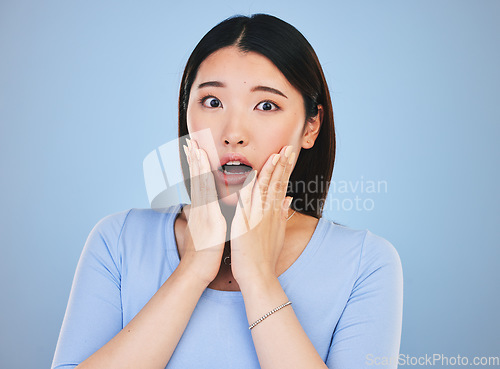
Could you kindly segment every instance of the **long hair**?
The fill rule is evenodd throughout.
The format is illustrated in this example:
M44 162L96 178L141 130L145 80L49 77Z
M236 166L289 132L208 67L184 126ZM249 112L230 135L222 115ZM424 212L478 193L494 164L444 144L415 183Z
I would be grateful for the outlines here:
M309 149L301 149L288 185L287 196L293 196L291 208L319 219L322 215L323 208L334 166L336 146L332 104L326 80L317 56L312 47L302 34L293 26L278 18L267 14L255 14L249 17L238 15L226 19L210 30L199 42L188 59L181 81L178 106L179 110L178 138L186 137L189 133L187 127L187 111L191 88L201 63L210 55L223 47L234 46L245 52L256 52L268 58L277 67L290 83L302 94L306 116L304 130L308 120L318 114L318 105L323 105L323 118L319 134L313 147ZM190 185L188 168L185 156L180 151L183 173L188 193L190 194ZM315 188L311 192L311 183Z

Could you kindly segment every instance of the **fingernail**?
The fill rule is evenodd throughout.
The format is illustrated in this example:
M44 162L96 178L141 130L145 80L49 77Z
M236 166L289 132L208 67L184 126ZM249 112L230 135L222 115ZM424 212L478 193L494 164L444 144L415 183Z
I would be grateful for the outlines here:
M293 152L288 161L288 164L292 164L295 158L296 154L297 153Z
M286 158L288 158L290 155L292 151L292 146L288 146L285 151L285 153L284 153Z
M276 165L280 158L280 154L274 154L272 161L273 166Z
M191 149L191 144L192 146L190 139L186 138L186 141L188 145L189 149Z

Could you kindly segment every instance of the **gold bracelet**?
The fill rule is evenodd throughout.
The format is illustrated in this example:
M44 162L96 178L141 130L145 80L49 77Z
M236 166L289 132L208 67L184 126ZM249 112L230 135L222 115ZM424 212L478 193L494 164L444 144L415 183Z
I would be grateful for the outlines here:
M253 328L268 317L277 311L287 306L287 305L291 305L291 303L292 302L288 301L287 302L275 308L257 320L249 326L250 331Z

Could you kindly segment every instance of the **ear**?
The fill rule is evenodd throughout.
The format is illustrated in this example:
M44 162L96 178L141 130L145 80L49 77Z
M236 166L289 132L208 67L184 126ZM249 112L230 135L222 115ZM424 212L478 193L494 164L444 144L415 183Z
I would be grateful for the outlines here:
M322 105L318 105L318 112L316 116L309 118L306 124L301 141L301 146L305 149L309 149L313 147L318 135L320 130L324 112Z

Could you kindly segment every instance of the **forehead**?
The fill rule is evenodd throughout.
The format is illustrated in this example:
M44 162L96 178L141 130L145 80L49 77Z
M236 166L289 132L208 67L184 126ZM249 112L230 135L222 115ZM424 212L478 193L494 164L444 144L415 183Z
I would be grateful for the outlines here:
M207 57L201 64L197 73L195 84L202 83L208 81L220 81L229 86L234 85L248 84L248 86L260 84L272 84L273 87L290 91L295 89L277 67L266 57L256 52L243 52L234 46L230 46L218 50Z

